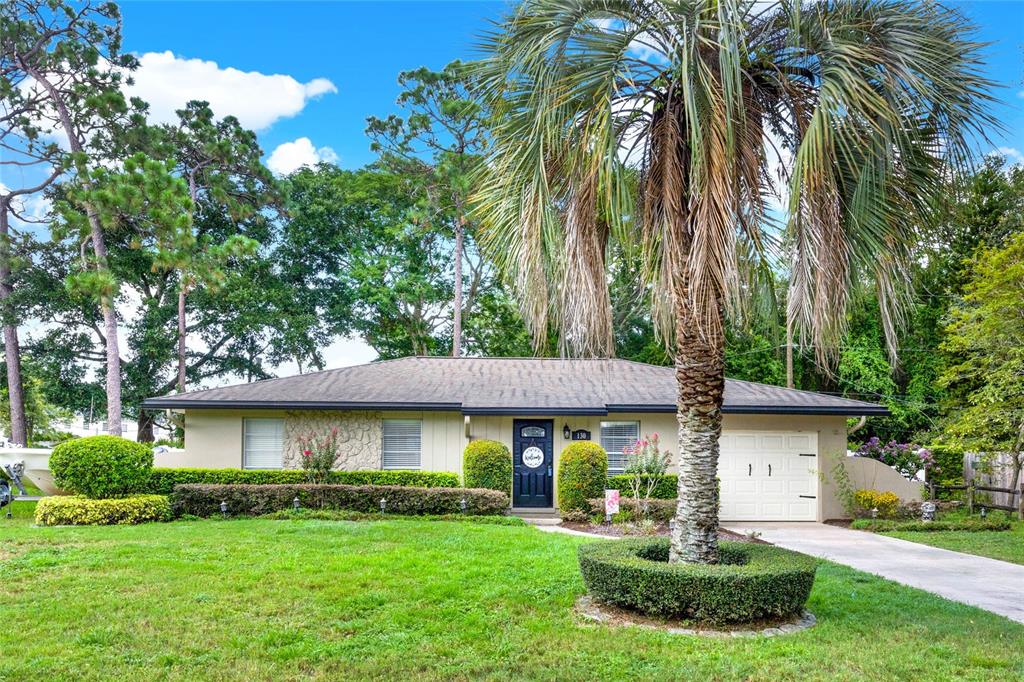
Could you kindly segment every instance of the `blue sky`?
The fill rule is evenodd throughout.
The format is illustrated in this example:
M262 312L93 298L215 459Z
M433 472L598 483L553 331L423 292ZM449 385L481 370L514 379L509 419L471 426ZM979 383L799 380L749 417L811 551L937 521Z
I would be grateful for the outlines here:
M398 72L422 66L438 69L453 59L473 59L478 37L511 6L505 2L266 2L151 1L129 0L123 3L125 49L139 55L144 65L137 75L138 93L152 104L155 117L168 119L188 98L209 99L217 115L234 114L256 131L274 172L289 172L304 163L328 160L353 169L373 160L364 132L366 116L394 113ZM980 26L979 40L995 43L986 49L990 77L1003 85L997 114L1009 131L996 137L981 152L1002 148L1014 161L1024 161L1024 0L960 2L960 7ZM375 352L359 339L342 339L331 345L324 353L328 368L374 360ZM297 368L285 365L276 370L281 375L293 374Z
M311 157L335 160L343 167L358 167L373 159L363 132L367 115L383 116L395 110L397 72L420 66L439 68L455 58L472 59L478 36L510 6L504 2L173 2L130 0L123 3L125 49L139 54L158 53L144 60L144 73L138 76L147 99L172 101L204 86L215 90L223 102L217 114L236 113L260 124L259 137L268 157L282 144L293 143L281 151L274 165L284 169ZM995 43L986 50L991 78L1004 85L998 115L1009 131L996 137L991 145L1024 154L1024 0L957 2L980 27L979 39ZM174 71L188 80L168 86L162 75ZM287 76L272 84L254 74ZM305 94L294 93L305 85Z

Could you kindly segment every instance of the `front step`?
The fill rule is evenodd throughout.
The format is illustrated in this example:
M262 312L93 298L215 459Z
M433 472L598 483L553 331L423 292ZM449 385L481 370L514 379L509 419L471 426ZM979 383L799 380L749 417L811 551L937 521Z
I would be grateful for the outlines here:
M511 508L510 515L521 518L528 523L535 525L558 525L561 521L557 508Z

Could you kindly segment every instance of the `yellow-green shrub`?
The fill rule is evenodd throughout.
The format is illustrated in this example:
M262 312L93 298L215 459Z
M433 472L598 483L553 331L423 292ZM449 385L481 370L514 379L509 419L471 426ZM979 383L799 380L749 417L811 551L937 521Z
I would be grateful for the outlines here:
M114 498L141 492L149 478L153 462L153 452L149 445L114 436L100 435L69 440L56 446L50 455L49 466L57 486L62 490L96 499Z
M878 518L895 518L899 509L900 501L899 496L892 492L883 492L871 489L862 489L854 492L853 496L856 510L862 514L869 514L872 509L877 509Z
M589 511L589 499L603 497L607 478L607 453L600 445L587 441L579 441L566 446L560 454L557 484L559 509L563 512Z
M136 524L154 521L167 521L171 519L171 506L167 496L159 495L138 495L123 498L93 499L82 496L54 496L42 498L37 504L35 512L35 524L43 526L70 525L97 525Z
M465 487L498 490L511 495L513 470L512 457L508 448L502 443L491 440L477 440L470 443L465 449L463 468Z

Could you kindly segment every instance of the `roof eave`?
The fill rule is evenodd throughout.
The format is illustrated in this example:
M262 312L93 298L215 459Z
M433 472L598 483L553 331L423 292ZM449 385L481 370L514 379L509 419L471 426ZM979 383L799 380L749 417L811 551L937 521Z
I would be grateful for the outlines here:
M672 404L610 404L604 407L527 407L483 406L465 407L460 403L436 402L363 402L341 401L251 401L151 398L142 402L144 409L181 409L350 410L399 411L457 411L469 416L540 416L551 415L604 416L610 413L676 413L677 407ZM867 416L890 416L889 409L878 405L850 406L792 406L770 405L723 406L723 413L730 414L823 415L852 417Z
M364 402L342 401L261 401L152 398L143 401L142 407L146 409L263 409L342 410L416 411L459 411L462 403L428 402Z

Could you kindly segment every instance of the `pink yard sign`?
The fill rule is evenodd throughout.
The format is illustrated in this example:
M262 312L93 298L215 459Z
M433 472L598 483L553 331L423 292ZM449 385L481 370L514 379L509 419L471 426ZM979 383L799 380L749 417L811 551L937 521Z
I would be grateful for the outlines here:
M606 514L611 515L619 513L620 492L616 489L607 489L605 492L605 508Z

